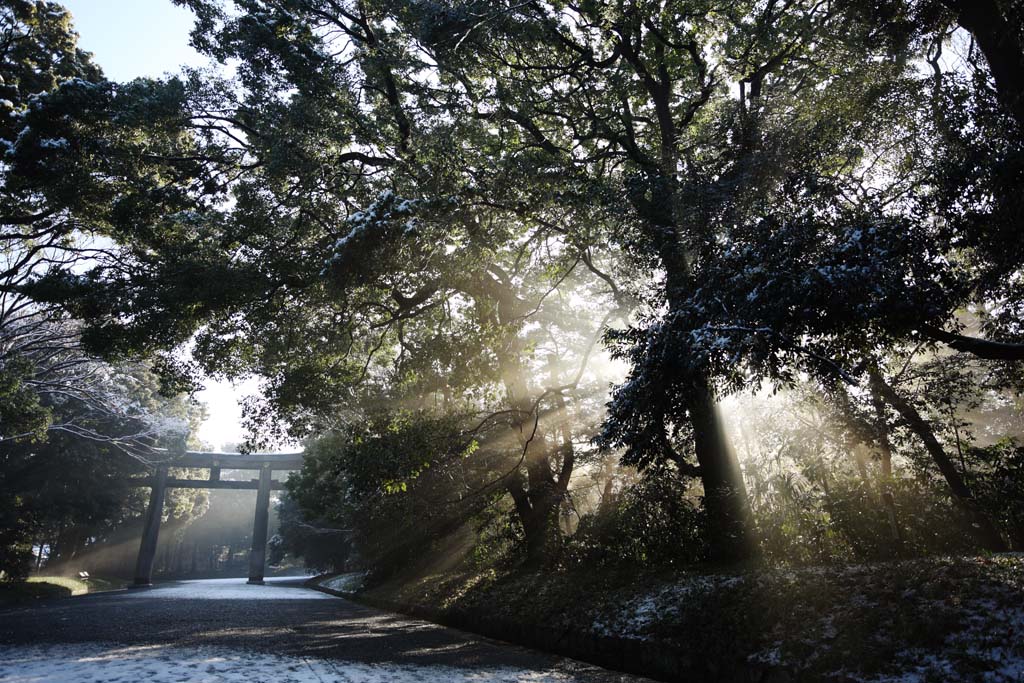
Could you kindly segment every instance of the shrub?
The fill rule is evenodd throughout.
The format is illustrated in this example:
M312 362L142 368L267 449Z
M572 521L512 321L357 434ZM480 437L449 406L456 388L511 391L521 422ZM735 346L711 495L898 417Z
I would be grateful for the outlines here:
M689 483L673 471L650 471L621 492L616 502L583 517L574 535L567 540L565 557L568 564L577 566L624 565L647 567L677 567L699 561L705 553L703 512L689 493Z

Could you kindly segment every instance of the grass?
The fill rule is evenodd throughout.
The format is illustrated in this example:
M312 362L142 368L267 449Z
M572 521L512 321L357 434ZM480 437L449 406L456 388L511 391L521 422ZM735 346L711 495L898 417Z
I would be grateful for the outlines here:
M43 599L70 597L92 593L118 589L125 585L123 580L92 577L85 581L77 578L57 576L34 576L29 578L24 582L12 584L0 584L0 605L18 604Z

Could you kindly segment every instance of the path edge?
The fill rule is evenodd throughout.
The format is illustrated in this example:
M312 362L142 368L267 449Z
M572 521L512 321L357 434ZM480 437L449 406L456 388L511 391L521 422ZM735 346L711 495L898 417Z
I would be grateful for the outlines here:
M693 655L681 652L662 643L601 635L579 629L558 629L539 624L521 622L468 611L442 609L425 605L368 596L359 593L334 590L318 583L335 574L326 574L310 578L306 586L318 591L370 607L400 614L493 639L531 648L629 674L665 681L728 680L737 683L786 683L794 679L786 671L752 662L744 675L737 679L737 671L721 671L722 678L704 678L708 673L708 662L697 662Z

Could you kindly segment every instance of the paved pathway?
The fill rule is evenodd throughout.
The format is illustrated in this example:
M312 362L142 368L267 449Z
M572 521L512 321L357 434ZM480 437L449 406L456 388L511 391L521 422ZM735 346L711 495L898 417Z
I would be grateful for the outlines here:
M98 594L0 610L0 683L132 683L136 681L219 683L407 683L413 681L501 683L520 681L543 683L571 682L624 683L640 679L363 606L301 587L301 580L274 582L265 586L248 586L240 579L172 583L151 589Z

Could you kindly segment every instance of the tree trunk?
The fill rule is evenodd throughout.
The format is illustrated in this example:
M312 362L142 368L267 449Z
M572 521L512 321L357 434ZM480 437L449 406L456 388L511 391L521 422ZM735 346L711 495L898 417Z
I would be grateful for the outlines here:
M977 357L992 360L1016 361L1024 360L1024 344L1011 342L992 341L950 332L931 325L922 325L921 330L927 337L941 342L958 351L969 353Z
M612 465L606 461L602 468L602 475L605 477L599 502L597 509L599 517L603 517L611 512L615 502L613 497L614 475L614 471Z
M948 485L955 500L961 508L965 510L971 519L977 542L983 547L994 552L1001 552L1007 549L1001 534L993 522L979 507L969 487L952 460L945 451L928 423L910 402L905 399L888 384L876 369L869 370L872 384L884 400L897 411L913 432L920 438Z
M973 35L987 62L995 82L999 97L1024 130L1024 46L1019 42L1020 30L1001 9L997 0L945 0L945 4L957 15L958 23Z
M835 394L839 404L839 413L852 436L857 442L854 447L854 454L860 474L870 488L877 486L878 491L877 502L886 515L894 554L900 556L903 551L903 537L898 521L894 497L892 493L892 454L884 404L872 383L871 392L875 418L873 422L864 419L857 415L851 398L844 387L840 387ZM872 481L869 476L864 456L860 450L866 447L873 447L878 457L880 466L877 481Z
M858 473L866 486L871 487L872 483L868 467L868 458L865 452L867 447L864 442L858 442L853 446L852 453Z
M526 386L521 377L505 379L511 398L510 404L530 417L513 426L522 454L522 463L507 477L506 488L513 499L516 512L523 529L527 548L527 565L533 569L544 564L554 544L554 535L557 531L557 513L562 497L551 467L551 456L546 438L540 432L539 415L531 414L540 407L522 398L526 396Z
M882 502L887 515L894 548L896 555L902 555L904 550L904 542L902 530L899 524L894 496L892 491L893 479L891 443L884 401L874 378L879 373L873 373L869 379L872 405L875 412L876 432L876 439L880 464L879 486L880 486Z
M555 535L558 530L557 515L560 499L552 495L553 491L545 490L539 482L531 482L527 491L522 474L518 472L510 476L506 488L513 499L518 517L523 529L526 546L526 567L532 569L540 568L546 563L556 539Z
M47 566L54 566L55 562L59 564L62 560L62 556L64 552L65 537L67 526L65 522L61 522L58 531L55 542L51 546L51 552L47 562Z
M659 177L652 179L643 187L629 189L629 199L645 222L649 238L656 251L665 273L666 298L670 313L685 310L688 297L693 288L692 253L681 236L693 232L693 227L708 225L703 207L688 206L680 196L678 178L680 165L678 125L673 100L674 85L665 61L658 62L655 76L631 39L620 36L617 47L646 90L654 113L659 142L656 160ZM680 367L665 371L680 373L671 381L680 383L692 381L693 387L687 406L694 433L695 449L705 493L710 557L713 561L731 563L752 559L758 553L752 530L752 516L737 458L725 436L715 398L706 376L701 369ZM646 164L647 160L641 155L639 161ZM635 138L629 147L636 149ZM664 60L664 54L655 58Z
M689 417L693 428L695 453L705 494L704 503L708 519L708 535L709 557L710 561L731 564L753 559L759 554L753 532L753 517L738 460L725 434L715 395L706 377L698 371L681 368L674 371L690 375L674 378L679 383L689 379L691 384L687 406ZM688 258L679 242L674 238L664 238L659 251L661 260L666 270L666 296L671 311L681 310L685 305L691 278Z
M525 536L528 568L537 568L544 564L558 544L560 533L558 515L574 466L574 455L569 427L563 423L543 425L543 429L551 431L552 442L562 444L552 446L546 435L542 433L540 400L533 398L524 357L526 352L518 335L522 325L523 304L504 275L500 274L481 285L479 297L498 304L491 321L507 328L508 334L496 355L507 394L508 405L521 417L513 421L514 442L519 443L521 463L507 478L505 486L512 498ZM564 421L565 404L561 393L555 392L551 397L556 407L553 418ZM560 452L561 456L558 475L553 471L553 463Z
M709 558L714 562L735 563L755 558L757 549L752 530L752 515L738 460L732 450L724 433L720 415L711 390L702 383L696 386L690 400L690 416L694 431L695 450L704 489L704 503L708 519Z

